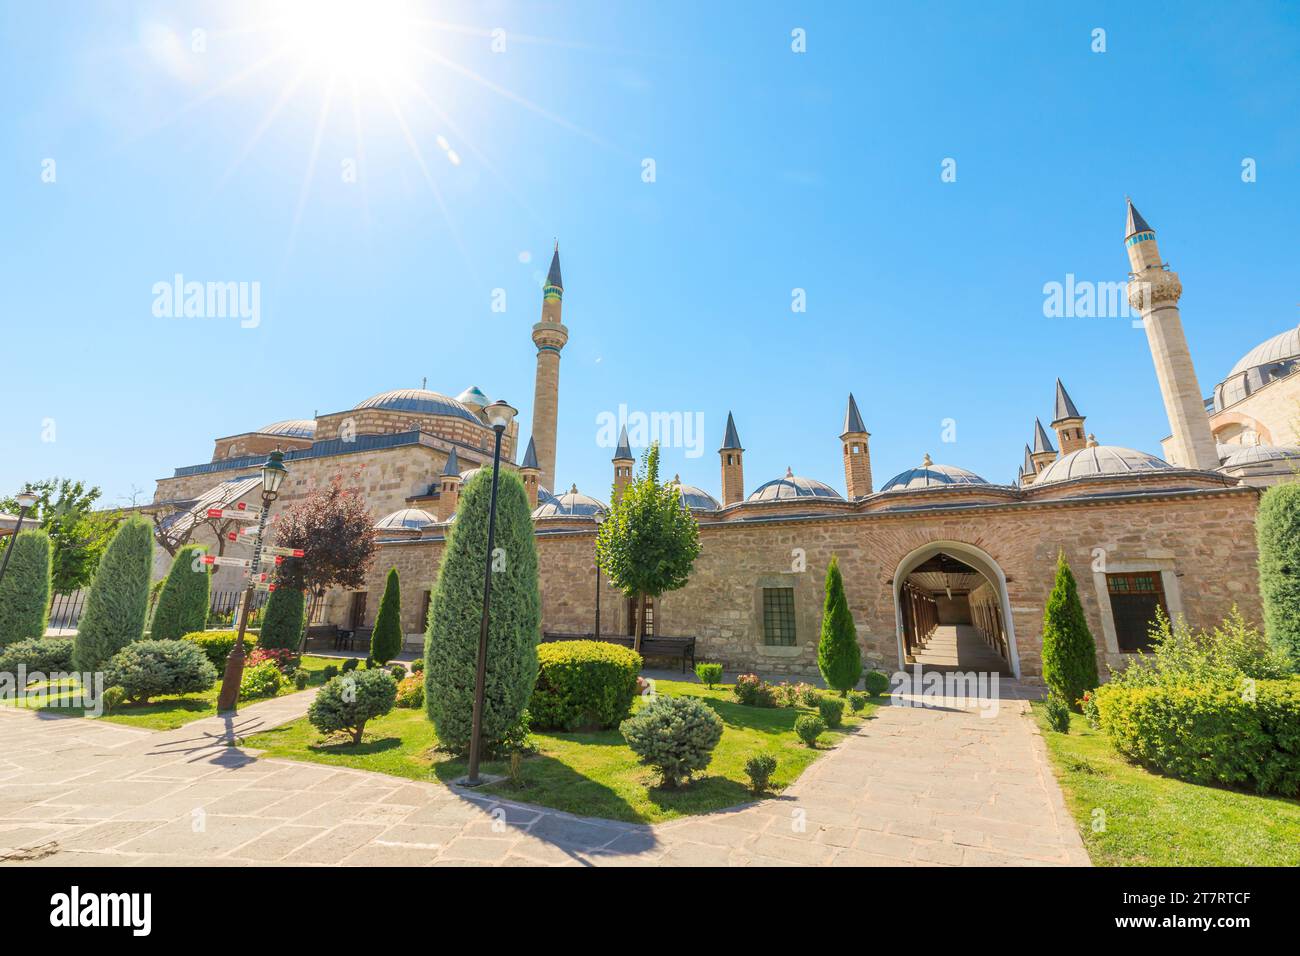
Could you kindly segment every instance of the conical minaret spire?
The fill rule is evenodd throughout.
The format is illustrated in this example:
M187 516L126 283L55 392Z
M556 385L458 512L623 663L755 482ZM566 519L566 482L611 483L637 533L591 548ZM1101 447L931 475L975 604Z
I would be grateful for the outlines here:
M724 507L743 500L743 451L733 417L729 411L723 442L719 450L721 465L721 488Z
M1056 378L1056 387L1054 416L1050 426L1055 430L1062 455L1069 454L1086 446L1086 436L1084 428L1085 417L1080 413L1059 378Z

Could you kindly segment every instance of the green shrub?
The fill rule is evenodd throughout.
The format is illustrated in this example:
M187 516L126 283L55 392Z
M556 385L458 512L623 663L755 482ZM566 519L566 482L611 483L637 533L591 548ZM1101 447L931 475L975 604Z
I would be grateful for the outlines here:
M1048 695L1045 702L1045 714L1049 727L1054 731L1059 733L1068 734L1070 719L1070 709L1064 700L1053 690Z
M276 696L286 683L286 678L274 662L268 660L243 670L239 693L239 700L248 700Z
M301 588L285 585L278 585L270 594L262 613L259 641L261 647L299 651L306 624L305 594Z
M817 739L827 728L825 722L821 717L810 714L802 714L796 719L794 727L797 736L810 748L816 748Z
M843 695L856 686L862 674L861 650L858 644L854 622L848 604L836 555L832 557L826 573L824 604L817 658L819 669L828 687L838 691Z
M804 682L794 685L794 692L800 705L807 707L814 708L818 707L823 696L821 690L814 685Z
M188 642L173 640L141 640L130 644L117 652L104 668L106 685L122 687L128 701L146 705L155 696L205 692L216 683L217 671L199 648Z
M387 671L375 669L344 674L332 679L322 687L308 710L309 721L321 734L349 733L354 744L360 744L367 721L390 713L395 703L398 685Z
M664 786L673 787L688 780L691 773L706 768L723 733L723 722L713 710L699 698L658 696L652 700L637 713L620 724L619 730L631 750L660 774Z
M418 658L410 663L410 669L413 673L422 674L425 669L425 663L423 658Z
M743 674L738 676L733 689L734 695L741 704L763 707L771 707L775 705L775 696L772 688L764 681L755 674Z
M406 667L400 663L393 663L386 668L389 672L399 683L407 677L409 673Z
M52 551L50 537L43 529L21 531L15 538L9 538L7 548L12 549L5 575L0 581L0 648L16 643L42 638L46 629L51 591Z
M1086 692L1079 702L1080 709L1089 727L1094 730L1100 730L1100 717L1097 704L1097 690Z
M777 760L769 754L757 754L747 759L744 769L750 781L751 788L755 794L760 794L766 790L777 767Z
M398 682L395 705L400 708L419 708L424 706L424 679L419 675L411 675Z
M334 665L325 665L322 670L322 681L327 682L340 674L340 672L338 667Z
M818 700L818 712L828 728L839 728L842 724L845 701L838 698L823 696Z
M1295 669L1300 669L1300 484L1292 482L1273 486L1266 491L1260 501L1256 519L1260 595L1263 603L1264 625L1269 640L1275 648L1287 656Z
M357 670L361 663L358 658L347 658L342 665L342 673L346 674Z
M126 701L127 697L126 692L122 687L116 686L110 686L105 688L100 697L100 701L106 713L112 713L119 709Z
M237 631L213 631L198 631L185 634L182 639L192 643L199 647L219 672L223 672L228 656L236 641ZM244 637L245 655L249 654L258 644L258 636L247 632Z
M454 752L464 752L469 748L481 619L492 471L485 468L467 482L460 494L456 519L448 534L429 613L426 640L426 708L442 744ZM538 676L537 642L540 629L540 601L535 534L528 497L518 475L506 471L499 476L495 543L503 560L492 574L491 606L481 741L487 753L496 751L521 735L521 724Z
M1153 769L1193 783L1251 787L1261 793L1277 793L1289 797L1300 796L1300 678L1281 680L1243 680L1239 687L1163 685L1129 687L1106 684L1098 690L1097 699L1102 727L1119 752Z
M1055 582L1045 607L1042 636L1042 670L1045 684L1068 703L1079 700L1085 691L1097 686L1099 682L1096 661L1096 646L1089 630L1077 590L1076 582L1063 551L1059 552Z
M865 677L864 684L866 691L873 697L879 697L888 693L890 689L890 680L888 676L881 672L873 670L867 673Z
M848 695L849 706L852 713L856 714L862 711L865 707L867 703L867 694L857 691L850 691Z
M393 566L388 573L371 636L370 657L381 664L385 664L401 652L403 641L400 616L400 587L397 569Z
M702 662L695 665L695 673L699 681L711 689L721 681L722 673L722 663Z
M158 595L150 628L150 637L154 640L177 640L189 633L200 631L205 627L209 608L210 592L210 576L205 565L197 562L206 549L196 545L187 545L178 551Z
M101 557L85 603L74 642L74 665L78 671L98 671L120 648L141 638L146 619L152 564L153 534L151 523L143 518L131 518L122 522Z
M1152 643L1151 652L1140 656L1112 675L1110 683L1128 687L1165 685L1200 686L1209 684L1232 687L1242 678L1261 680L1284 678L1292 671L1292 665L1286 654L1270 646L1270 642L1252 625L1248 623L1234 605L1228 618L1211 630L1194 632L1182 617L1174 624L1160 611L1150 632Z
M301 691L306 689L310 682L310 673L304 668L296 669L291 677L296 690Z
M538 677L528 709L532 726L547 729L605 729L615 726L629 715L637 688L637 676L642 664L641 656L623 646L598 641L560 641L540 645L537 649Z
M24 666L28 672L38 671L45 674L57 672L71 672L73 639L57 638L39 638L25 640L0 647L0 673L16 674L20 666Z

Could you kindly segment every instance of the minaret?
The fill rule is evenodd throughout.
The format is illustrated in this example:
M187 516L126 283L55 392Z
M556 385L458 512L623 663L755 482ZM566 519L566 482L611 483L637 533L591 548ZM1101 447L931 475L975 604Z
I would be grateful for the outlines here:
M1063 386L1061 380L1057 377L1054 418L1051 426L1056 432L1062 456L1085 447L1087 442L1084 427L1085 417L1080 414Z
M532 435L541 471L540 481L546 488L554 488L558 407L558 383L560 354L568 338L568 331L561 321L563 290L557 241L544 288L541 321L533 326L532 338L538 350L532 428Z
M1039 473L1057 458L1057 453L1050 440L1040 420L1036 417L1033 448L1031 458L1035 474Z
M630 446L626 425L621 428L619 442L612 460L614 468L614 501L621 500L624 490L632 479L632 472L635 461Z
M1127 205L1126 246L1131 268L1128 289L1128 301L1142 316L1172 434L1170 460L1181 467L1214 470L1220 465L1203 400L1183 330L1178 305L1182 292L1181 283L1177 273L1167 269L1161 261L1154 231L1129 200Z
M872 494L872 478L868 443L870 435L865 428L854 396L850 392L848 402L841 440L843 444L843 456L847 495L850 500Z
M440 518L444 521L448 521L457 509L460 484L459 464L456 450L453 448L449 455L440 479L439 506L443 513Z
M540 468L538 464L534 440L530 437L524 458L520 466L519 471L531 506L534 510L539 504L539 490Z
M729 411L723 445L719 450L721 461L721 488L724 507L743 500L743 449L740 444L733 417Z

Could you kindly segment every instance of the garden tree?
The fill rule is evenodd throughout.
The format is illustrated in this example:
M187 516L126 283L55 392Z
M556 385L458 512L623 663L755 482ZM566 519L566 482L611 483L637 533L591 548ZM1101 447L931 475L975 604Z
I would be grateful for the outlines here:
M696 520L673 484L661 485L658 480L659 446L655 441L643 456L640 472L624 489L621 497L614 492L612 507L597 536L597 560L601 571L640 609L646 596L655 598L685 585L700 549ZM644 614L638 611L635 629L634 650L639 651L644 628Z
M27 484L28 489L39 497L33 515L29 512L28 521L35 520L35 526L49 534L52 548L52 589L54 593L69 593L87 585L123 515L117 510L94 510L93 506L102 497L99 487L86 488L84 482L56 478ZM13 498L0 499L0 511L17 515L19 506Z
M0 647L20 641L43 638L46 628L51 591L51 540L44 530L21 531L9 546L13 549L4 577L0 582Z
M153 538L151 525L146 519L135 517L122 522L101 558L87 597L74 642L73 665L79 671L97 671L123 646L142 638L146 618L151 571Z
M400 618L400 587L397 569L392 566L387 576L385 589L381 598L371 636L370 657L379 664L385 664L396 656L401 650L403 641Z
M818 647L818 667L828 686L839 691L843 697L857 685L863 670L860 649L852 616L850 612L836 555L832 556L825 579L825 597L820 639Z
M481 469L460 492L456 519L448 534L437 581L431 600L425 646L425 708L443 745L455 752L467 752L470 743L487 551L491 470ZM500 473L492 570L485 695L482 717L482 742L484 751L491 754L518 737L523 728L522 719L538 674L537 644L540 625L540 600L537 557L530 506L521 479L512 472Z
M210 577L205 566L199 562L205 550L201 546L187 545L177 552L157 599L150 630L150 639L159 640L178 639L187 633L202 631L206 625L210 594Z
M284 584L282 574L270 594L262 613L260 635L257 643L260 648L299 650L305 631L306 606L305 595L301 587Z
M1286 483L1273 486L1264 493L1259 506L1256 523L1259 558L1258 562L1265 631L1271 645L1287 655L1295 668L1300 669L1300 484Z
M1099 682L1094 641L1087 625L1074 577L1062 550L1059 554L1054 586L1045 607L1042 637L1042 665L1044 682L1072 707L1076 707L1084 692L1096 688Z

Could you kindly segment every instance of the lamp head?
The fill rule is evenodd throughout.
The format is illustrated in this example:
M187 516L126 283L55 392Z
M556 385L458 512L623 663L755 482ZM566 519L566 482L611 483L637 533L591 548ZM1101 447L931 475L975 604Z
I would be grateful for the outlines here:
M498 400L491 403L484 408L483 412L488 422L494 430L501 431L505 430L517 414L517 410L504 401Z
M287 470L283 463L283 453L277 449L271 452L261 469L263 492L272 497L276 496L287 474Z
M32 508L36 503L38 499L37 495L29 490L25 490L17 495L16 499L21 508L26 509Z

